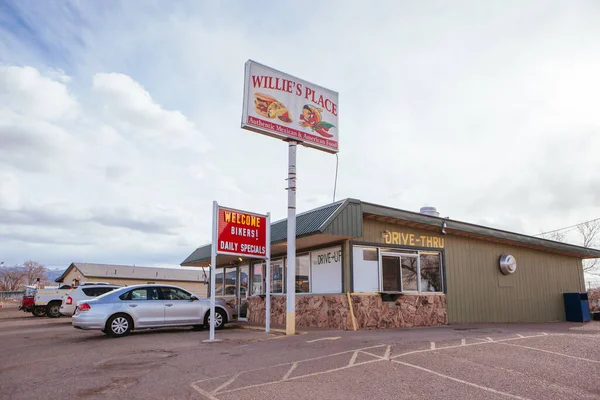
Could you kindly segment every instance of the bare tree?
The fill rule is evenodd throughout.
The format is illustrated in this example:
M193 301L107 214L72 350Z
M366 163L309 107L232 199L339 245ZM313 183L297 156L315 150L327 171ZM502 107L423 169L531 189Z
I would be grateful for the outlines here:
M560 231L555 231L553 232L543 233L542 232L541 237L545 239L560 242L565 242L566 240L565 234Z
M35 261L30 260L23 263L23 267L26 284L31 285L35 284L38 280L44 283L47 281L47 268L43 265Z
M21 289L23 285L24 279L24 273L23 269L18 266L10 267L5 266L0 268L0 290L5 291L13 291Z
M577 226L577 231L584 247L598 247L600 243L600 219L585 222ZM585 273L600 275L600 274L597 270L600 266L599 259L583 260L583 269Z

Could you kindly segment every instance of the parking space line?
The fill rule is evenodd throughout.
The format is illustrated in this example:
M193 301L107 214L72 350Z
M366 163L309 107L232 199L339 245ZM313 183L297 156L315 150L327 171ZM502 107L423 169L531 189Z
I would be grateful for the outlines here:
M360 351L379 348L387 345L381 344L379 345L369 346L364 348L351 350L330 354L307 359L296 361L295 363L300 363L319 360L325 358L337 356L345 354L352 353L357 350ZM282 363L280 364L267 366L255 369L251 369L244 371L238 373L238 375L248 372L253 372L271 368L279 367L293 364L294 362L288 362L286 363ZM191 384L194 384L217 379L224 378L232 374L227 374L219 376L207 378L195 381Z
M225 388L235 381L239 376L241 374L235 374L227 381L215 389L210 393L215 394L221 390Z
M450 380L473 387L486 391L507 397L522 400L528 400L527 398L496 390L491 388L466 381L446 375L437 372L429 369L397 360L392 360L392 362L413 368L439 376L444 378Z
M519 345L510 343L497 343L497 344L516 347L528 349L537 351L551 354L561 356L575 359L594 363L599 363L600 365L600 360L595 360L583 358L582 357L572 356L567 354L541 349L536 348L528 346Z
M286 373L281 380L283 381L288 379L291 374L296 368L298 365L298 363L296 362L294 363L293 363L289 370Z
M227 377L230 375L225 375L217 377L203 379L192 383L191 386L200 394L211 400L219 400L215 395L234 392L247 389L280 383L303 378L315 376L338 371L354 367L387 360L391 349L389 345L382 344L359 349L351 350L294 362L279 364L240 372L232 376L224 383L216 389L211 392L201 389L198 384L204 382ZM283 377L274 381L251 385L228 390L222 390L233 382L241 375L245 373L257 371L290 365L290 367ZM301 363L319 360L326 358L347 354L352 353L352 357L351 362L344 366L324 371L291 377L290 376L297 366ZM361 351L377 358L375 359L355 364L356 358ZM365 350L380 348L387 345L385 353L383 357L368 353Z
M359 352L358 350L354 352L353 356L352 356L348 365L350 366L354 365L355 362Z
M310 343L311 343L319 341L332 340L337 340L341 338L341 337L337 336L339 337L326 337L310 340L305 342Z
M210 400L221 400L214 396L210 393L199 388L193 384L192 383L191 387L195 390L201 395L205 397Z
M299 379L316 376L339 371L355 367L356 366L361 366L367 364L384 361L383 359L377 359L375 360L366 361L356 365L348 365L324 371L297 376L292 377L285 380L287 382L294 380ZM243 387L229 390L223 391L218 394L230 393L253 388L271 385L281 383L285 381L281 378L280 380L258 384Z
M388 345L384 354L383 359L385 360L389 360L392 346L390 345Z
M455 345L442 347L438 347L434 349L428 349L411 351L404 353L399 354L391 357L392 361L393 359L408 355L415 354L451 349L463 347L489 344L501 342L519 340L531 338L537 338L547 336L547 334L536 335L519 337L514 337L489 341L486 339L476 338L472 338L475 339L480 340L480 342L474 343L463 344L461 340L461 345Z
M435 350L436 348L435 342L431 341L433 342L430 342L430 350Z

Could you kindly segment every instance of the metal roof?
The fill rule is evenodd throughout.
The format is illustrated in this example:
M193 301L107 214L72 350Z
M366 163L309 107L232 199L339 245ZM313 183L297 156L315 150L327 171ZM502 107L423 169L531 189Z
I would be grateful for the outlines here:
M481 240L504 241L527 247L534 247L567 254L581 258L600 258L600 250L553 241L531 236L434 216L368 203L355 199L346 199L311 210L297 215L297 237L326 233L347 237L361 237L364 214L369 214L379 217L390 218L433 227L441 229L443 223L446 223L446 229L449 234L464 234L476 236ZM271 244L281 243L287 241L287 219L271 223ZM211 251L211 245L209 244L198 248L180 264L187 265L194 262L210 259Z
M346 199L311 210L301 213L296 216L296 237L301 237L313 234L321 233L325 230L332 219L344 206L354 200L350 199ZM271 244L284 243L287 239L287 218L271 223ZM197 261L209 259L211 255L211 245L207 244L198 248L180 264L185 265Z
M201 269L182 268L178 267L174 268L150 267L133 265L120 265L106 264L84 263L74 262L64 271L62 275L55 280L57 282L62 282L67 274L75 267L87 278L107 278L136 279L148 281L158 280L165 281L189 281L204 282L204 275Z

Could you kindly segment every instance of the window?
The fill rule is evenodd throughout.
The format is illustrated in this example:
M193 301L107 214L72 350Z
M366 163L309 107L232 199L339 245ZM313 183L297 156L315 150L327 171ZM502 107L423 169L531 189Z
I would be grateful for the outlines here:
M237 267L218 268L216 272L215 289L215 296L233 296L237 295Z
M226 269L222 268L220 269L216 269L215 274L215 296L222 296L224 291L224 274L225 270Z
M285 280L284 279L284 265L283 260L271 261L271 293L276 294L280 294L284 293Z
M402 256L401 259L402 281L402 291L418 291L418 272L417 257L406 257Z
M379 276L378 253L377 248L353 246L352 255L353 281L354 291L359 292L375 292L379 291Z
M400 270L400 257L392 256L382 255L382 281L383 291L391 291L389 292L397 291L401 291Z
M160 300L159 294L157 288L141 288L139 289L135 289L128 292L120 296L120 300L136 301L151 300Z
M91 297L96 297L114 290L114 288L100 287L96 288L83 288L82 290L85 295Z
M245 264L240 266L239 269L240 289L239 287L241 297L244 298L248 296L249 282L249 265Z
M162 287L161 290L163 297L164 300L191 300L191 294L182 290L174 288L164 287Z
M442 292L441 260L440 253L435 252L431 253L422 252L420 255L420 268L421 290L423 292Z
M342 250L341 246L312 251L310 255L311 263L311 293L342 293Z
M437 252L419 252L418 255L406 254L394 254L386 253L381 255L382 291L423 292L443 292L441 273L441 253Z
M263 274L264 264L262 263L257 263L252 265L252 273L251 271L252 278L251 295L256 295L263 294L264 272Z
M296 276L296 293L310 293L310 258L308 254L304 255L296 256L296 266L295 270Z
M225 283L224 296L237 296L237 267L230 267L225 269Z

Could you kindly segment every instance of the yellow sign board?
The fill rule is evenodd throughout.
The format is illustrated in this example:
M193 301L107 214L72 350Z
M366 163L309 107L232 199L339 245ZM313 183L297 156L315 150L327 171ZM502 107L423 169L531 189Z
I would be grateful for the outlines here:
M385 244L389 244L424 247L444 249L445 243L445 238L436 236L426 235L420 235L412 233L398 232L393 231L391 232L387 230L383 232L383 240Z

